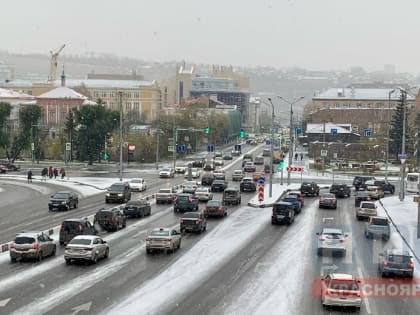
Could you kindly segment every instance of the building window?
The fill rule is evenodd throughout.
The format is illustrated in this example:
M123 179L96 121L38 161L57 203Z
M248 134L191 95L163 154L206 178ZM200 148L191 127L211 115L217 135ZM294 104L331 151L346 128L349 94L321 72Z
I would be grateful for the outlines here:
M356 133L358 133L359 130L358 125L353 125L352 127L352 131Z
M139 102L134 102L134 108L133 108L137 113L140 109Z
M133 98L134 98L138 99L139 97L139 92L133 92Z
M55 121L56 115L57 114L53 111L49 111L48 114L48 120L51 121Z
M98 91L94 91L93 93L93 97L95 98L99 98L99 94Z

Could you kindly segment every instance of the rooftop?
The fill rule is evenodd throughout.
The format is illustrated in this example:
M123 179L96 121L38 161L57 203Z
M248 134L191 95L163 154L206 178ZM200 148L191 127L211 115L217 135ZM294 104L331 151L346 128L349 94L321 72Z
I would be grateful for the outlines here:
M388 101L390 97L390 99L394 101L400 99L400 90L396 88L395 89L385 88L331 88L319 94L312 97L313 100L322 100L326 99L337 100L381 100ZM411 95L407 93L407 100L413 101L416 99ZM394 90L393 94L391 92Z

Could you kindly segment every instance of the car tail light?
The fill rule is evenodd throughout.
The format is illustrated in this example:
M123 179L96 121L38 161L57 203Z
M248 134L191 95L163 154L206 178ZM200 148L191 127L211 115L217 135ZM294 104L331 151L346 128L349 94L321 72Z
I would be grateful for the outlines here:
M34 249L38 249L39 248L39 244L37 243L36 243L32 245L33 250Z
M319 240L321 241L325 241L325 238L324 237L320 237Z
M200 220L196 220L195 223L196 224L198 224L196 225L200 224L201 221Z
M183 219L181 219L180 222L180 224L183 224Z
M223 210L224 209L220 206L219 208L218 206L218 210L219 212Z
M147 236L146 241L151 241L153 239L150 237L148 237Z
M72 248L68 247L65 247L65 250L70 250Z
M340 242L341 243L345 243L346 240L345 239L341 239Z
M11 249L15 248L15 244L14 243L10 243L9 245L9 249Z
M337 200L335 198L331 200L334 202L332 203L336 203Z
M324 200L324 198L320 198L320 202L323 202Z
M383 263L384 266L387 266L388 264L387 260L386 262L385 260Z
M171 242L172 240L172 238L165 238L164 241L167 242Z
M408 265L409 268L414 268L414 263L412 262L411 261Z
M355 295L356 297L360 297L361 295L361 293L360 292L356 292Z

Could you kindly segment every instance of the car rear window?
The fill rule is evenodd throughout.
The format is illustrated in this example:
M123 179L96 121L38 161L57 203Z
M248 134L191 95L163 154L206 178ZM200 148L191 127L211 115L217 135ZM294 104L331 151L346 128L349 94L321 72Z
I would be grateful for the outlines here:
M82 224L78 222L67 221L62 224L62 230L68 231L69 232L78 231L82 229Z
M112 217L112 212L110 211L101 211L97 212L95 216L96 216L97 219L101 219L108 218Z
M371 203L363 203L362 206L363 208L370 209L374 209L376 208L375 204Z
M284 204L279 204L281 205L275 205L273 206L273 210L277 212L277 211L286 210L288 209L288 206Z
M69 244L78 245L89 245L91 244L91 240L89 239L72 239L69 243Z
M357 282L356 282L352 280L340 280L333 279L330 283L329 288L335 290L344 290L348 291L350 290L355 291L359 289Z
M371 224L376 225L383 226L387 226L388 224L388 220L385 218L372 218L371 220Z
M325 237L329 239L340 239L342 238L342 234L336 233L327 233L323 235L325 236L323 237Z
M182 201L187 201L191 198L188 196L178 196L177 200Z
M222 204L218 201L208 201L207 206L219 206Z
M31 237L22 236L20 237L16 237L15 241L13 242L16 244L32 244L36 242L35 238Z
M183 216L183 218L198 218L201 216L197 213L185 213Z
M239 193L237 191L233 191L225 190L224 194L230 196L235 196Z
M152 231L151 236L169 236L169 231Z
M389 255L388 257L388 261L398 263L409 263L411 260L412 259L408 256L402 255Z

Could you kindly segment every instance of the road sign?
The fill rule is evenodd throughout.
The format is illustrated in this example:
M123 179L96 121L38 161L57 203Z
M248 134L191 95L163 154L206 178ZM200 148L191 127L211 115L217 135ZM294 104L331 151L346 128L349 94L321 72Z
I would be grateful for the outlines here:
M212 145L208 145L207 147L207 151L210 152L214 152L214 146Z
M192 148L191 144L188 144L187 147L188 150L191 150Z
M104 152L103 154L103 158L104 160L108 160L109 156L107 152Z
M258 185L258 201L262 202L264 199L264 186L262 185Z
M189 142L189 136L184 136L184 140L185 142Z
M262 177L261 176L258 180L258 184L260 185L264 185L265 181L266 180Z
M186 152L185 151L185 145L178 145L177 148L177 152L182 153Z
M168 138L168 145L173 146L174 144L174 138Z
M270 145L271 144L271 140L266 140L266 143L265 141L266 145Z
M339 131L335 128L331 128L330 130L330 134L333 136L336 136L338 132Z
M168 148L168 152L174 152L174 146L173 145L169 145Z
M66 143L65 146L65 150L67 151L71 151L71 143Z
M398 158L401 162L403 164L405 163L408 157L408 154L404 153L405 154L398 154Z
M31 143L31 150L34 151L35 150L35 146L34 143Z
M328 151L326 150L321 150L321 156L325 157L326 156L328 155Z
M295 127L295 134L300 134L301 132L301 128L297 127Z
M369 137L372 136L372 132L370 128L366 128L365 130L364 128L364 135L365 137Z
M135 145L131 144L128 145L128 150L131 151L135 151Z
M287 169L285 170L292 172L303 172L304 168L304 167L289 166L285 168Z

